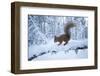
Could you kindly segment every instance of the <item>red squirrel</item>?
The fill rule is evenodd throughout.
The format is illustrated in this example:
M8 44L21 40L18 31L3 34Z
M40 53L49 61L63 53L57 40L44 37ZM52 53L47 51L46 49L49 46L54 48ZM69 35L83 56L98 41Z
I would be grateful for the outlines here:
M65 42L64 45L66 45L70 39L70 32L69 34L70 30L69 32L70 28L75 27L75 24L73 22L69 22L65 25L64 30L65 34L63 34L58 37L55 36L54 38L54 42L59 42L58 46L59 45L62 44L63 40Z

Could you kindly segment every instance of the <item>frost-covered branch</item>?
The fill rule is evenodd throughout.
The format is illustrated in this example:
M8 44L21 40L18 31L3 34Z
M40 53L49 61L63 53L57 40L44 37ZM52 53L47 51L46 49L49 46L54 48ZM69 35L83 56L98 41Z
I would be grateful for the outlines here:
M63 44L59 45L53 42L53 40L51 41L49 41L49 43L45 45L36 46L32 48L30 48L31 50L30 56L28 60L30 60L30 61L43 55L50 53L51 54L55 54L62 51L66 54L66 53L71 51L74 50L76 54L77 54L79 50L89 49L88 48L87 39L83 39L85 40L70 40L67 45L64 46ZM32 52L33 50L33 54ZM35 49L34 50L34 48L35 48Z

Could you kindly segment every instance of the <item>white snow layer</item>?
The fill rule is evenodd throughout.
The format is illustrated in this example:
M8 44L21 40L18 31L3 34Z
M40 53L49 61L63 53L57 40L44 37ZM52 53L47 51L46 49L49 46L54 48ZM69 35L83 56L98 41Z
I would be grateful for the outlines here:
M28 52L28 58L30 58L34 55L38 56L38 57L37 57L34 59L32 60L44 60L59 59L74 59L83 58L87 58L88 56L88 49L79 49L77 55L75 51L75 50L77 47L81 47L86 46L88 47L88 43L87 39L81 40L71 40L68 42L69 43L64 46L63 44L65 43L63 43L60 45L57 44L59 43L54 43L54 42L53 38L52 40L49 40L47 44L43 45L44 44L40 45L33 45L29 47ZM42 53L44 52L47 53L40 56L37 55L40 55L38 54Z

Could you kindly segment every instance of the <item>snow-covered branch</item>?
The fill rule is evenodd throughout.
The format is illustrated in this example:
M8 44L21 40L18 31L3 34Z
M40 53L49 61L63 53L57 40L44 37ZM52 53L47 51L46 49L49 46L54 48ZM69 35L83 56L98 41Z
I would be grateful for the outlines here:
M62 51L66 54L66 53L74 50L77 55L78 53L78 51L81 50L88 49L88 46L87 39L83 39L85 40L70 40L67 45L64 46L63 44L59 45L56 43L55 44L53 40L52 40L47 43L49 44L37 46L29 48L30 52L30 55L28 56L30 56L28 60L31 60L39 57L45 54L51 53L49 54L55 54Z

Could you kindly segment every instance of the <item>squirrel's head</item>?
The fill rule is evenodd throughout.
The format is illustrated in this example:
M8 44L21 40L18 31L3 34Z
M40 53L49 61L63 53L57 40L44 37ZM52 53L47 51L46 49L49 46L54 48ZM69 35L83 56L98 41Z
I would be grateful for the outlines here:
M54 42L57 42L57 38L58 37L54 36Z

